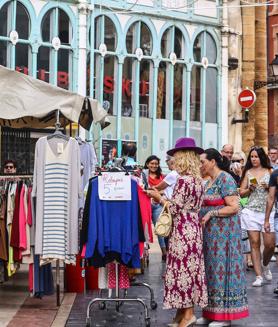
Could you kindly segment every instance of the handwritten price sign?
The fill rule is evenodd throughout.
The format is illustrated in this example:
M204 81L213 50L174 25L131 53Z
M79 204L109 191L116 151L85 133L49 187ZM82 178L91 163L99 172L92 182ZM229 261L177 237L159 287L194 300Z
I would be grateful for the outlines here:
M109 201L116 200L120 201L127 200L131 200L131 177L123 172L118 172L114 173L110 172L108 173L102 173L102 175L98 177L98 188L99 196L100 200L111 200Z

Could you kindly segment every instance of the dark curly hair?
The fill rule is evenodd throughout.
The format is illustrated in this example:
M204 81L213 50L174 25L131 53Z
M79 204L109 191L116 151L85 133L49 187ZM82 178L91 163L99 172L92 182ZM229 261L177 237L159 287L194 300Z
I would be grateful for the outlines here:
M158 161L158 165L159 165L155 173L158 179L159 178L160 178L162 174L162 170L160 166L160 158L154 155L152 155L148 157L145 162L144 169L148 169L148 166L147 166L150 162L154 160Z
M251 160L251 153L255 150L260 160L260 163L262 167L270 170L272 168L270 164L270 161L265 151L262 147L258 146L253 146L255 147L251 147L250 151L247 158L246 164L243 171L241 179L242 181L245 176L247 171L253 167Z
M213 148L208 148L210 149L206 149L204 152L206 155L206 159L210 161L213 159L214 159L218 168L229 173L230 173L230 163L228 159L220 154L219 151Z

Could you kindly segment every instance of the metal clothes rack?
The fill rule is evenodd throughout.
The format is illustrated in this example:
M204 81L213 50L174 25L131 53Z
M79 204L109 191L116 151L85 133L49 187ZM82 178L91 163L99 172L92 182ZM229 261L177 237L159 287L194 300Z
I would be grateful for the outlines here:
M95 304L99 302L99 309L104 310L106 306L106 302L112 302L116 303L116 311L119 312L120 306L125 302L136 302L142 305L144 310L145 326L151 326L151 322L149 314L149 310L143 299L139 298L127 298L127 290L124 291L124 296L120 298L119 277L119 263L115 262L116 278L115 297L113 298L108 296L107 298L98 297L91 300L87 306L86 327L90 327L93 326L93 320L94 322L93 316L90 316L91 307ZM154 294L153 290L149 284L140 282L131 282L130 286L139 287L143 287L147 288L150 293L150 305L151 309L155 310L157 308L157 304L154 298ZM121 166L122 161L118 158L115 162L114 167L107 172L126 172L126 174L130 174L125 170ZM101 296L101 290L100 293Z
M33 175L27 175L21 174L23 175L19 175L13 174L15 175L0 175L0 180L5 180L14 181L12 180L16 181L22 179L29 179L33 178Z
M120 306L125 302L136 302L142 305L144 310L145 326L147 327L151 326L151 322L149 314L149 310L143 299L139 298L126 298L127 290L125 290L123 297L120 297L119 280L119 263L115 263L116 271L116 281L115 296L113 299L112 297L102 298L100 297L92 299L87 306L86 327L90 327L93 326L93 322L94 320L92 315L90 316L91 307L96 303L99 303L99 309L104 310L106 306L105 303L108 302L116 302L116 311L119 312ZM147 287L151 294L151 307L153 310L157 308L157 304L154 299L154 293L152 289L149 284L143 283L131 283L131 286L140 286Z
M33 175L21 174L22 175L12 174L10 175L0 175L0 182L5 181L10 182L8 181L12 181L16 182L25 179L32 179L33 177ZM60 279L60 264L59 260L56 260L56 305L59 306L61 305Z

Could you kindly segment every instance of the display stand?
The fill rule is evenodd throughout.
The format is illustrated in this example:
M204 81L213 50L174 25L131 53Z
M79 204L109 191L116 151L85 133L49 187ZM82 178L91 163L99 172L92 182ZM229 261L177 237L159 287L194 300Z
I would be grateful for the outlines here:
M60 306L62 301L61 300L61 289L60 284L61 280L60 275L60 261L58 260L56 260L56 305L59 306ZM64 299L64 296L63 297Z
M116 274L116 279L115 298L110 297L104 298L95 298L90 301L87 307L86 326L89 327L93 326L93 322L94 320L92 315L90 316L91 307L95 304L98 303L100 304L100 309L105 309L105 306L106 302L115 302L116 304L116 310L119 311L120 306L125 302L136 302L142 305L144 310L145 325L148 326L146 327L151 326L151 324L148 307L147 306L144 301L140 298L126 298L127 291L125 291L125 296L121 298L119 294L120 294L119 283L119 264L117 263L115 264ZM144 283L132 283L131 286L143 286L148 288L151 293L151 306L152 310L157 308L157 304L154 299L154 294L152 289L148 284Z
M60 274L60 265L59 260L56 260L56 302L57 306L60 306L61 304L61 294L60 289L61 291L60 282L61 281ZM33 175L28 175L20 174L22 175L13 174L11 175L0 175L0 184L2 181L6 181L8 182L13 181L15 182L24 179L32 179L33 177Z
M145 324L147 327L151 325L150 317L149 314L149 310L143 299L139 298L127 298L127 290L125 289L123 297L120 297L119 278L119 263L115 262L116 283L115 292L115 297L109 296L105 298L101 297L101 290L99 296L99 297L92 299L89 303L87 307L86 326L89 327L93 326L93 320L94 322L93 316L90 316L91 307L98 302L100 311L106 309L106 303L111 302L116 303L116 311L120 312L119 311L120 307L125 302L131 302L138 303L142 305L144 310L144 314ZM154 293L152 288L148 284L139 282L134 282L129 285L131 286L147 288L150 293L150 305L151 309L157 309L157 304L154 298ZM121 165L122 159L114 161L114 167L110 168L109 172L125 172L126 176L130 173L123 169Z

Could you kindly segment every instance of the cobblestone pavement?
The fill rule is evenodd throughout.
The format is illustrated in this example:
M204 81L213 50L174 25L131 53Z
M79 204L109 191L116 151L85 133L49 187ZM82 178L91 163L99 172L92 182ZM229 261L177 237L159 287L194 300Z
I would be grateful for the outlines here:
M278 280L278 268L275 264L271 264L273 275L273 282L265 285L261 288L255 288L250 285L254 279L254 271L247 272L248 292L248 297L250 309L250 317L246 319L232 323L232 327L240 327L244 326L253 327L278 327L278 296L273 295L273 290ZM126 303L120 307L120 312L116 312L115 308L115 304L108 304L106 310L99 310L98 305L94 306L91 311L93 326L99 327L103 326L108 327L114 327L119 326L134 327L145 326L143 311L141 304ZM162 276L164 265L160 262L161 258L159 254L152 254L150 258L150 265L143 275L138 277L138 280L148 282L153 288L158 306L156 310L150 310L151 326L160 327L166 326L173 319L174 311L162 309L163 291L163 281ZM91 292L85 296L82 294L77 295L67 322L67 327L80 327L86 325L86 310L88 302L94 297L98 296L97 292ZM142 297L149 306L149 295L147 290L142 288L134 287L128 291L128 297ZM201 311L197 309L196 313L197 317L201 316Z

